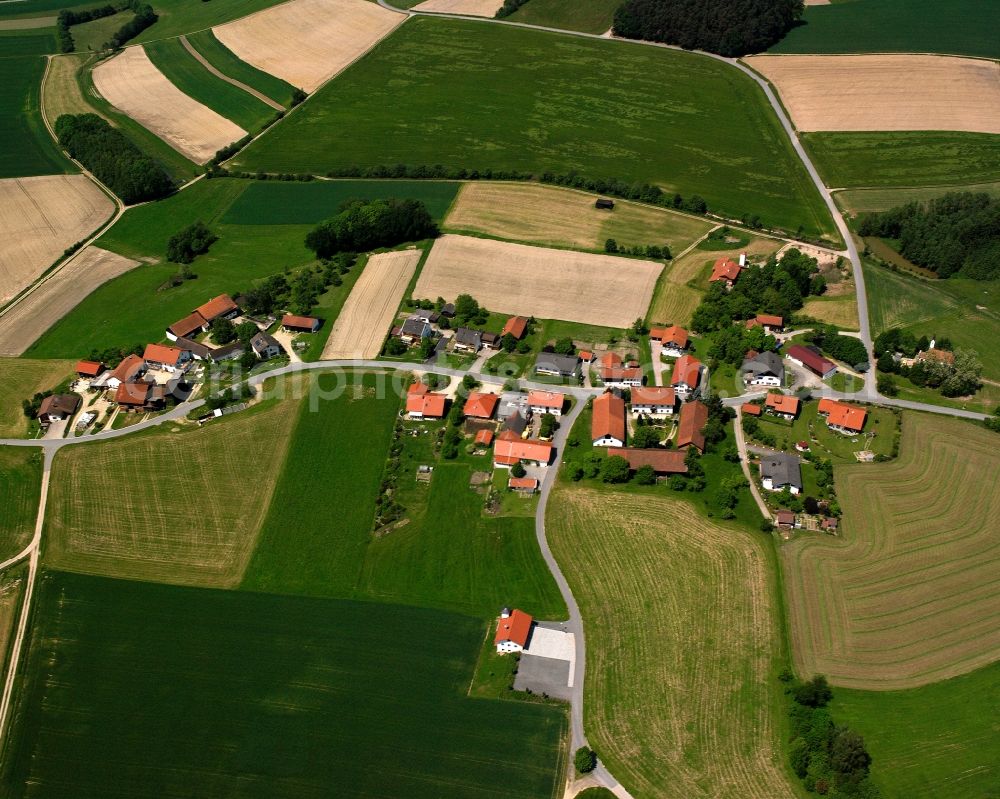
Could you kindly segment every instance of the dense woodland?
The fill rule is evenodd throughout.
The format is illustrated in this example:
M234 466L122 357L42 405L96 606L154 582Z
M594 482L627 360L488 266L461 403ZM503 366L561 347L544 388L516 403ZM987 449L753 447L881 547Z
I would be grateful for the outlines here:
M900 253L912 262L935 272L942 278L957 276L981 280L1000 279L1000 200L985 193L955 192L924 203L914 202L879 213L867 214L859 221L859 235L898 240Z
M355 200L344 203L334 217L321 223L306 235L305 245L320 258L327 258L339 252L361 252L383 247L390 247L404 242L436 237L439 230L423 203L413 199L399 200L391 198L374 200Z
M173 192L174 184L161 166L143 152L119 130L111 127L107 121L95 114L62 115L56 120L55 131L60 144L127 204L131 204L161 198Z
M709 3L702 0L627 0L616 10L613 28L615 35L627 38L667 43L692 50L702 50L730 57L735 57L766 50L781 39L801 17L804 9L803 0L715 0Z

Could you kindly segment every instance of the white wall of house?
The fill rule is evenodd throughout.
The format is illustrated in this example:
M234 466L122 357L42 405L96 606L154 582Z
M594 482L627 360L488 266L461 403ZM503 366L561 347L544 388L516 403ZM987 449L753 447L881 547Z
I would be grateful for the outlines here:
M621 440L611 436L605 436L593 440L593 446L612 447L617 447L619 448L624 446L624 442Z
M650 416L655 417L672 416L674 413L674 406L641 404L631 406L631 412L633 416Z
M748 385L760 386L779 387L781 383L780 379L775 376L769 375L763 376L751 377L750 379L744 378L744 382ZM747 373L749 376L751 373Z
M503 641L497 644L497 653L515 653L523 651L523 647L522 646L511 641Z
M531 412L539 414L549 413L559 418L562 414L562 408L553 408L545 406L534 405L530 407Z

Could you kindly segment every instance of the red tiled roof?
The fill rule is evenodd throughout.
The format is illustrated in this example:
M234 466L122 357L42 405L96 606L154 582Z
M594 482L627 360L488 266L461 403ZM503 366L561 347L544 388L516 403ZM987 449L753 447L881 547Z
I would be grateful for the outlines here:
M675 361L674 368L672 374L671 383L674 387L682 383L694 388L699 384L701 362L690 355L683 355Z
M544 407L561 411L565 401L565 397L563 393L538 390L531 390L528 395L528 403L529 407Z
M553 447L551 443L534 440L523 440L511 431L508 430L501 434L496 441L494 448L494 459L497 464L506 465L511 465L522 460L536 461L546 463L551 460Z
M755 317L757 322L762 325L774 327L783 327L783 318L780 316L759 314Z
M143 361L150 362L161 363L167 365L176 365L182 356L184 350L174 347L157 344L148 344L145 349L143 357Z
M291 327L312 330L317 324L319 320L312 317L287 314L282 317L282 326L287 327Z
M600 364L604 369L619 367L623 365L623 359L619 354L612 352L608 352L600 358Z
M426 383L418 380L413 383L408 387L407 392L408 395L423 395L431 391L429 387Z
M407 398L406 407L407 413L418 413L427 418L441 418L444 414L445 404L447 399L445 395L431 392L416 392L408 394Z
M837 367L834 363L806 347L801 345L792 345L786 352L786 356L799 361L804 365L819 374L824 374Z
M121 405L145 405L150 392L151 384L142 382L138 383L130 383L122 382L116 391L115 402Z
M704 451L705 439L702 431L708 419L708 407L699 401L693 401L684 404L681 410L676 445L679 449L692 444L701 451Z
M779 413L796 415L799 413L800 405L799 399L793 396L775 393L769 393L766 398L766 407Z
M494 432L487 428L485 428L478 431L474 440L476 444L481 444L485 446L489 446L492 444L494 437Z
M641 380L643 375L641 368L637 367L605 367L601 369L601 377L602 381L606 382L630 380Z
M610 437L624 442L626 431L625 404L622 398L610 392L606 392L594 400L593 407L591 439L595 440L606 437Z
M198 312L194 312L169 326L167 329L177 337L188 338L193 334L203 329L207 323L204 317Z
M508 482L508 487L512 489L526 489L533 490L538 488L539 482L536 478L530 477L523 477L519 478L511 477Z
M671 387L644 386L646 387L634 387L631 392L631 403L633 407L637 405L674 405L676 400L675 390Z
M585 350L581 350L578 354L581 360L586 361L593 361L593 352Z
M867 415L867 411L862 408L823 397L818 404L818 412L827 415L827 425L840 427L855 432L859 432L863 430Z
M688 471L685 461L686 453L682 450L669 450L657 448L644 449L632 448L608 448L608 456L623 456L629 463L630 469L635 470L647 465L652 466L655 472L659 474L682 474Z
M123 382L130 380L142 369L144 362L142 358L134 354L130 354L120 362L118 366L113 371L111 377Z
M727 258L722 257L715 262L710 279L710 283L722 280L731 281L735 281L738 277L741 270L738 264Z
M509 333L517 339L520 339L524 336L527 329L528 319L522 316L513 316L507 320L502 331L501 336Z
M650 331L650 338L665 344L673 344L682 349L687 347L689 339L688 331L678 325L674 325L669 327L653 328Z
M530 615L516 608L509 617L499 619L498 627L494 644L498 645L504 642L509 641L522 647L526 645L532 627L533 619Z
M492 417L500 398L494 393L470 392L464 405L463 412L465 416L488 419Z
M744 403L741 407L742 414L758 417L762 415L762 407L758 405L750 403Z
M83 360L77 363L76 367L76 371L79 375L91 377L97 376L104 368L102 363L93 361Z
M238 310L238 306L228 294L223 294L212 299L195 309L208 323L219 317Z

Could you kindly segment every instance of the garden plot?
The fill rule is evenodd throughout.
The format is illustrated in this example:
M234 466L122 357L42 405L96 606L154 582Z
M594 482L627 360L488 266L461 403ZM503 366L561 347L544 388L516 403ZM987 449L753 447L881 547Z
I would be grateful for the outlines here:
M745 62L776 85L796 127L802 131L951 131L1000 133L1000 64L991 61L944 56L899 54L894 55L796 56L751 56Z
M662 264L644 260L552 249L456 235L444 235L435 242L414 289L414 297L455 299L458 294L472 294L481 305L493 311L617 328L627 327L646 313Z
M91 181L83 175L55 175L0 180L0 306L10 300L40 276L68 247L86 237L108 219L114 209L112 201Z
M216 38L242 60L309 93L352 63L406 19L404 14L393 12L366 0L292 0L288 2L212 29Z
M247 135L247 131L184 93L166 78L150 60L142 47L131 47L93 69L93 78L96 89L107 101L154 133L183 155L198 164L206 163L217 151Z

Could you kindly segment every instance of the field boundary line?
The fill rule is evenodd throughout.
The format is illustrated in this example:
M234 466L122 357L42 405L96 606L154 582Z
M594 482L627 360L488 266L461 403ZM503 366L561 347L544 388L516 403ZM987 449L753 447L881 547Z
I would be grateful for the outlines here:
M224 74L211 64L188 40L186 35L180 35L178 39L187 52L195 58L209 73L255 97L277 111L285 112L285 108L281 104L259 91L246 84Z

